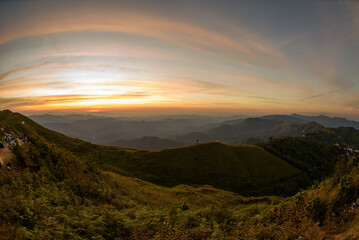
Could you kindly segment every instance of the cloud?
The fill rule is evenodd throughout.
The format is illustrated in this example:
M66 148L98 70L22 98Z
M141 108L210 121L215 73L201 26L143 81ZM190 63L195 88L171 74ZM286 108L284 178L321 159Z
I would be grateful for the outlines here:
M148 82L146 88L151 90L155 92L160 92L165 95L182 94L192 94L196 95L200 94L205 95L231 96L236 95L236 91L232 88L223 84L216 83L208 81L197 79L195 78L183 77L165 76L156 81L152 81ZM197 99L198 101L201 99Z
M306 100L311 99L318 98L330 95L336 93L344 91L354 87L355 85L355 83L349 86L336 89L333 90L328 92L321 93L314 95L308 96L301 99L302 100Z
M49 63L44 63L40 64L32 66L24 67L16 69L11 70L4 73L0 74L0 82L5 79L9 76L10 76L17 73L29 70L37 69L42 67L48 64Z
M280 101L276 98L271 97L257 96L246 96L244 97L257 99L266 100L267 100L279 102Z
M148 103L159 99L144 92L133 92L119 95L69 95L47 96L32 97L14 98L0 98L1 103L3 104L2 108L12 108L20 110L53 110L70 108L77 109L83 109L95 107L114 107L116 106Z
M190 23L156 15L152 15L145 12L115 11L107 8L106 11L77 11L76 15L72 12L65 12L59 13L53 16L46 16L46 20L39 16L35 18L29 23L24 24L21 28L16 29L12 29L0 35L0 44L17 39L27 37L69 32L84 32L88 31L97 32L118 32L132 34L160 39L182 46L221 58L253 65L272 65L280 61L285 61L285 57L274 45L264 41L261 37L254 34L243 28L237 28L237 32L235 37L226 34L222 32L218 32Z
M312 26L305 26L305 32L297 31L300 27L288 30L290 23L281 24L283 34L274 35L276 27L271 21L265 24L242 22L235 15L224 18L214 18L215 24L209 24L200 16L189 19L180 19L178 15L159 11L155 13L143 8L137 11L131 11L124 9L106 9L102 4L98 4L100 9L88 7L82 9L72 8L66 11L37 13L27 11L28 21L0 21L0 94L6 104L19 107L49 109L78 108L106 106L107 108L132 104L141 104L148 107L158 104L178 104L215 106L215 103L234 106L270 109L270 104L284 108L285 104L290 107L299 99L307 101L294 106L306 108L308 100L313 100L314 107L332 108L343 105L328 106L340 97L350 100L345 91L352 76L358 75L348 62L357 58L348 55L355 53L354 49L347 41L346 28L342 28L340 11L333 14L324 7L315 18L318 22ZM359 29L359 4L354 3L352 9L352 17L354 29ZM292 32L296 32L300 38L284 45L280 44L281 40L293 37ZM265 36L257 32L268 26ZM245 26L252 26L251 30Z

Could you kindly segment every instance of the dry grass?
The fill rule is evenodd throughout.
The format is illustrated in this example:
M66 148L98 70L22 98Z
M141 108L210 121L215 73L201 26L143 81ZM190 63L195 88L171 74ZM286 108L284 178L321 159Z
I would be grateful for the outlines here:
M2 160L4 164L5 165L10 162L15 158L14 154L9 150L8 145L9 144L5 143L4 142L5 148L0 148L0 157Z

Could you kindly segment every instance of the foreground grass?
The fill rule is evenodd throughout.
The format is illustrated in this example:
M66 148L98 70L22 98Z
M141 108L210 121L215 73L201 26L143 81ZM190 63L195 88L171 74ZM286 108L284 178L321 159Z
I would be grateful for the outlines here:
M233 193L215 189L209 186L193 187L183 185L172 188L160 187L144 181L107 172L92 172L90 177L100 178L89 183L81 182L80 186L73 186L72 179L67 179L61 182L51 181L51 173L44 168L36 173L32 173L27 170L15 171L1 171L0 188L1 201L0 208L1 224L9 239L137 239L166 239L170 236L176 239L181 238L204 239L212 236L231 237L239 221L245 220L249 217L267 210L280 201L279 197L245 198ZM77 190L80 187L82 194Z
M3 239L295 239L299 237L306 239L321 239L342 236L357 237L357 230L353 224L355 220L355 212L350 209L352 202L356 200L359 183L359 171L352 161L340 161L333 176L305 191L300 192L292 197L265 197L247 198L234 193L207 186L194 187L183 185L170 188L159 186L139 179L119 175L115 173L101 170L91 163L62 152L55 148L48 148L48 155L44 158L35 159L34 156L41 156L43 152L36 152L37 148L30 144L25 148L15 148L17 160L12 171L0 170L0 228ZM31 166L36 162L41 166L35 171ZM20 159L25 150L25 163Z

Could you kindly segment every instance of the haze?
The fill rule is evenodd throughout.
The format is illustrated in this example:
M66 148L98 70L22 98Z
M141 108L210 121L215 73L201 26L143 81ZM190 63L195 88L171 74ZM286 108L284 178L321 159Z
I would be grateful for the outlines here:
M26 113L112 112L163 113L169 114L178 113L245 114L290 113L296 112L317 113L325 112L359 120L359 67L359 3L355 1L250 1L47 1L0 1L0 109L9 109Z

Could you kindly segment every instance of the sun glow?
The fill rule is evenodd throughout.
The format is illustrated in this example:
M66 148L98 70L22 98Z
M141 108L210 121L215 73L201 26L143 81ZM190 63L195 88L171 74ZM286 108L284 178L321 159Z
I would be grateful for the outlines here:
M81 109L79 110L88 109L106 109L127 108L136 105L141 105L161 102L165 100L160 97L153 96L129 95L123 94L125 95L110 96L112 95L95 95L67 96L56 96L40 98L37 99L38 104L34 105L29 105L21 107L21 110L32 110L36 109L36 111L54 110L55 109L59 110L66 109Z
M155 10L156 5L144 4L139 7L123 1L110 1L107 5L101 1L89 1L84 8L80 1L55 5L52 1L31 2L23 1L0 1L5 10L0 13L0 104L6 108L22 111L71 111L76 108L80 111L131 108L136 109L177 107L183 113L198 109L211 109L215 112L225 109L234 109L232 113L264 112L268 111L288 113L301 111L339 113L359 116L358 96L359 86L357 79L358 69L354 63L359 62L358 47L358 8L344 5L312 15L311 11L305 11L305 18L312 21L303 22L303 12L290 16L293 21L287 21L287 13L294 9L288 4L288 10L281 15L270 16L271 11L259 10L249 14L253 9L243 1L236 1L237 8L228 5L228 16L209 3L204 8L194 4L187 5L188 10L173 8L172 3L163 3L163 8ZM265 21L253 21L258 11ZM334 25L328 22L327 16L333 16ZM305 2L303 6L309 7L313 3ZM307 22L318 23L308 25Z

